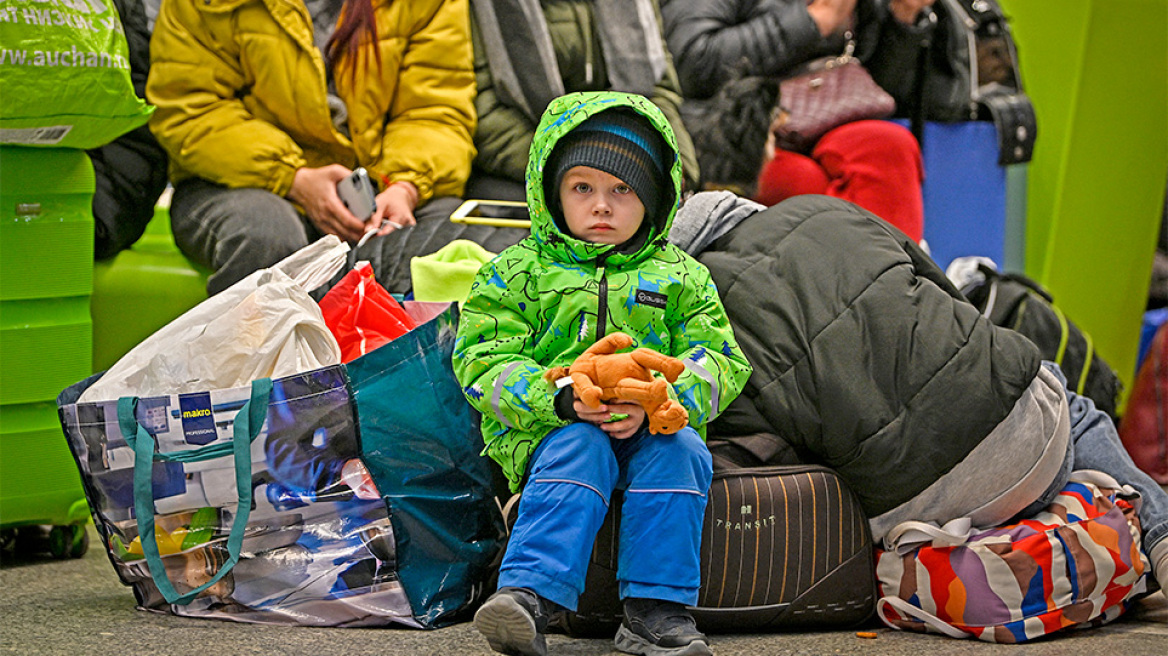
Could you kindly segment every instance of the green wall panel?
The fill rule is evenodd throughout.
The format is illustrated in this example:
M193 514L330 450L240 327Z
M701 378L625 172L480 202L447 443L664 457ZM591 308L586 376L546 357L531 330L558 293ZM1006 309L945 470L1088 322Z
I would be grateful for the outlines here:
M1035 104L1039 129L1038 142L1028 172L1025 271L1048 287L1069 316L1093 337L1099 353L1115 368L1129 390L1134 377L1139 335L1168 176L1168 0L1000 0L1010 18L1018 45L1025 85Z

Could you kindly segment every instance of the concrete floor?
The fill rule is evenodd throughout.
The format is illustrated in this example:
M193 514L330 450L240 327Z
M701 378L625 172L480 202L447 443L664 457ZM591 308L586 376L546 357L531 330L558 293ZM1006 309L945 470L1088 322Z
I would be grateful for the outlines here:
M183 618L135 610L133 593L119 582L104 552L98 546L78 560L55 561L45 557L9 556L0 561L0 652L26 655L49 654L108 654L153 656L267 654L318 656L396 655L475 656L493 653L468 623L432 631L400 629L328 629L255 625ZM1109 626L1071 633L1019 647L896 632L877 625L867 628L878 635L875 639L858 638L855 630L759 635L716 635L711 641L718 656L764 656L783 654L861 654L867 656L894 656L927 653L1028 656L1084 654L1103 656L1163 656L1168 653L1168 600L1161 591L1140 601L1132 613ZM616 654L609 640L576 640L554 634L549 639L550 653L566 656L596 656ZM90 526L92 545L101 545Z

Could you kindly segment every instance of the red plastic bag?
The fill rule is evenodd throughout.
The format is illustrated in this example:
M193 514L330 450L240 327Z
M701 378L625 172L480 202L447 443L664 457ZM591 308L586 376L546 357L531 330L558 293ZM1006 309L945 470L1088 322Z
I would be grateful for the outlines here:
M417 325L397 302L375 279L371 265L367 262L360 262L350 271L318 302L326 323L340 345L342 362L347 363L410 331Z

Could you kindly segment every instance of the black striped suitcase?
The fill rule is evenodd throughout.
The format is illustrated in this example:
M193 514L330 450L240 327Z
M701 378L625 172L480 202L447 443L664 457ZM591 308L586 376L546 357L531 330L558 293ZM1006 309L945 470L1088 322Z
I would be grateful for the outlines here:
M698 603L692 610L700 628L709 632L753 632L789 628L839 627L860 624L873 615L875 603L874 551L866 519L855 497L834 471L820 466L796 465L737 469L715 472L705 515L701 552L702 581ZM615 496L609 516L598 533L584 591L576 612L559 617L558 626L573 636L612 635L619 623L621 610L615 578L620 502Z

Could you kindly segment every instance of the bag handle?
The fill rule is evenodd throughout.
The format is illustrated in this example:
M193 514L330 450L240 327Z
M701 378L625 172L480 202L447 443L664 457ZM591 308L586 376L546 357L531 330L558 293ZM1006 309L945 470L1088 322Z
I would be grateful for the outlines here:
M251 444L258 436L265 420L272 389L271 378L252 381L250 398L235 415L232 443L215 443L197 449L171 454L155 453L155 438L135 420L138 397L121 397L118 402L118 419L123 436L134 451L134 504L140 541L149 571L157 587L169 604L185 605L229 573L239 559L244 534L251 510L252 492ZM226 456L228 452L233 452L238 496L238 508L227 542L228 557L210 580L185 594L179 594L169 579L162 561L155 534L152 480L153 464L155 460L167 462L198 462Z
M931 543L935 547L948 547L966 544L975 531L970 517L961 517L950 521L940 527L936 523L911 520L902 522L889 530L883 540L884 550L902 556L927 543ZM1084 469L1071 471L1068 481L1092 485L1099 489L1113 489L1126 498L1137 498L1136 504L1140 493L1129 485L1120 483L1113 477L1101 471Z
M1099 493L1106 494L1103 490L1114 490L1116 495L1127 500L1138 512L1142 504L1142 496L1139 491L1129 484L1119 482L1109 474L1098 470L1084 469L1071 471L1069 481L1092 485L1096 487Z
M934 615L896 596L884 596L877 600L877 613L882 621L891 628L898 629L902 628L893 624L885 617L884 612L885 606L892 606L896 611L920 621L941 634L958 639L970 639L974 635L950 625Z
M884 538L885 551L895 552L899 557L905 555L925 543L931 543L936 547L960 546L966 543L974 531L970 517L962 517L950 521L941 527L931 523L913 520L903 522L892 528Z

